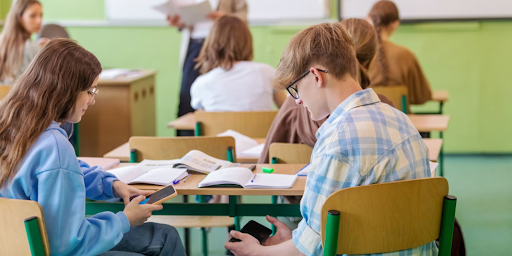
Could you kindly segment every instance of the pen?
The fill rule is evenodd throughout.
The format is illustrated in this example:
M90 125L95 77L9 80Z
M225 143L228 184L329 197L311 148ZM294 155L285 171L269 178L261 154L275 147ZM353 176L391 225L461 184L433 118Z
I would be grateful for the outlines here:
M248 168L249 169L252 171L254 171L256 167L256 165L253 165Z
M183 179L183 183L184 183L190 178L191 174L190 173Z
M254 174L251 179L251 183L253 183L256 177L256 174Z
M188 175L179 180L177 180L173 181L173 185L175 185L179 183L179 182L183 180L184 182L188 179L191 174L189 173Z

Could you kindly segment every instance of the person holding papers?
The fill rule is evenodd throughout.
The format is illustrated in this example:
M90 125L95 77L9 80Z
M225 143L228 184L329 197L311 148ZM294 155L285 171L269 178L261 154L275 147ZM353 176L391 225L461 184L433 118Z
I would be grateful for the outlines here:
M237 255L322 255L320 218L322 206L328 196L340 189L351 187L402 180L422 178L431 176L428 157L428 151L419 134L405 114L381 101L372 89L362 89L357 79L358 73L356 53L351 39L340 23L324 23L304 29L291 39L281 57L274 82L274 89L286 89L299 105L307 108L312 120L321 120L329 116L324 122L317 132L317 140L311 158L310 168L300 209L303 219L296 230L291 230L275 218L267 217L277 228L277 233L261 245L258 240L248 234L232 231L232 236L242 242L226 242L225 247ZM385 253L380 255L437 255L437 248L434 241L418 247L398 252Z
M190 104L190 88L192 84L199 75L199 71L196 67L197 62L194 60L198 57L204 41L209 33L214 21L218 18L226 14L232 14L237 16L244 21L247 22L247 4L245 0L193 0L189 2L198 3L208 1L214 11L207 16L205 21L194 24L184 24L179 16L180 15L168 16L167 21L170 26L177 27L183 32L181 47L180 61L183 65L183 70L178 117L194 111ZM170 0L174 2L179 0Z
M44 214L50 248L52 255L97 255L108 252L104 255L135 255L152 254L180 256L185 255L183 246L176 229L167 225L152 223L144 223L154 210L162 210L162 205L139 204L148 193L131 187L120 181L113 175L104 171L98 167L91 167L77 159L65 132L58 125L62 122L78 123L89 107L94 104L98 91L98 77L101 71L101 65L95 56L71 40L65 39L53 39L41 50L26 71L15 81L9 94L0 102L0 197L37 201L41 206ZM97 200L105 200L118 197L124 199L125 209L116 213L110 212L102 212L86 218L85 214L86 198ZM130 196L141 195L130 202Z
M198 63L196 66L202 75L196 79L191 88L191 104L194 109L201 109L207 111L273 111L274 102L279 108L286 97L286 93L284 90L277 91L272 88L272 83L275 73L275 69L269 65L251 61L253 57L252 36L247 24L238 17L230 15L225 15L215 21L210 33L197 59Z

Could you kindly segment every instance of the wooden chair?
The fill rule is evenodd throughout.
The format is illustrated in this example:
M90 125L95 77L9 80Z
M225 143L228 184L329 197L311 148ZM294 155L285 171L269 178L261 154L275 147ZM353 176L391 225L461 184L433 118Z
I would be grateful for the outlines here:
M1 226L0 239L1 255L19 255L50 256L50 249L43 215L43 211L40 205L35 201L0 198L0 228Z
M291 164L306 164L310 162L310 160L313 148L307 145L303 144L281 143L272 143L269 148L269 158L272 164L280 163Z
M448 195L448 181L441 177L437 177L353 187L339 190L328 197L322 208L321 219L324 255L331 256L338 254L365 254L393 252L417 247L433 241L439 238L439 256L446 256L451 254L451 248L455 214L456 197Z
M166 160L182 158L185 154L192 150L198 150L211 156L217 158L235 162L235 141L233 137L176 137L168 138L135 136L130 138L129 143L131 152L130 162L137 162L145 159L158 160ZM233 226L236 218L220 216L152 216L152 221L168 224L175 227L188 228L200 227L202 231L203 241L203 255L207 256L207 237L206 228L213 227L226 227Z
M406 85L376 85L371 87L377 94L381 94L385 96L392 101L395 107L400 110L406 114L411 112L409 108L408 93L408 89Z
M7 85L0 85L0 99L2 99L10 92L11 86Z
M233 130L252 138L266 138L267 134L274 119L278 111L247 112L215 112L195 111L196 128L195 132L196 136L214 136L229 129Z

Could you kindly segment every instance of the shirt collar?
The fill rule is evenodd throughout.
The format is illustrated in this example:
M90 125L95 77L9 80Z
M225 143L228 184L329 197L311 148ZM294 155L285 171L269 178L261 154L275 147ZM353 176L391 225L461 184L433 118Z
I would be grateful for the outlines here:
M377 94L370 88L368 88L354 93L347 98L331 113L329 117L324 123L317 131L316 136L318 139L323 130L324 130L335 120L349 111L358 107L367 105L374 104L381 102Z

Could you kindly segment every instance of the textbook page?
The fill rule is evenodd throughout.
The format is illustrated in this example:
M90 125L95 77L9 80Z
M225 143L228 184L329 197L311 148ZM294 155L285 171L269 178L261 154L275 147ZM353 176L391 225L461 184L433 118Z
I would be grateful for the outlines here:
M180 180L188 175L187 169L183 168L157 168L159 169L154 169L142 175L126 184L144 184L159 185L166 186L172 184L176 181Z
M233 130L229 129L223 133L217 134L217 137L233 137L235 140L235 144L237 155L238 156L239 156L239 152L243 152L250 149L258 146L258 145L257 141L247 136Z
M134 165L136 166L127 166L114 169L106 171L115 175L118 179L124 183L128 184L129 182L146 173L146 171L138 165Z
M181 160L178 160L178 164L174 165L174 167L181 167L181 163L187 165L193 168L192 170L200 172L207 173L215 171L219 169L229 167L234 165L230 162L225 160L218 159L210 156L200 151L196 150L192 150L184 156Z
M247 168L241 167L234 167L232 168L228 168L217 171L209 174L200 182L198 186L199 188L204 187L219 185L230 186L236 185L237 186L242 187L254 176L251 170Z
M256 174L253 178L244 185L244 188L267 188L280 189L291 188L299 176L295 175L277 174Z

